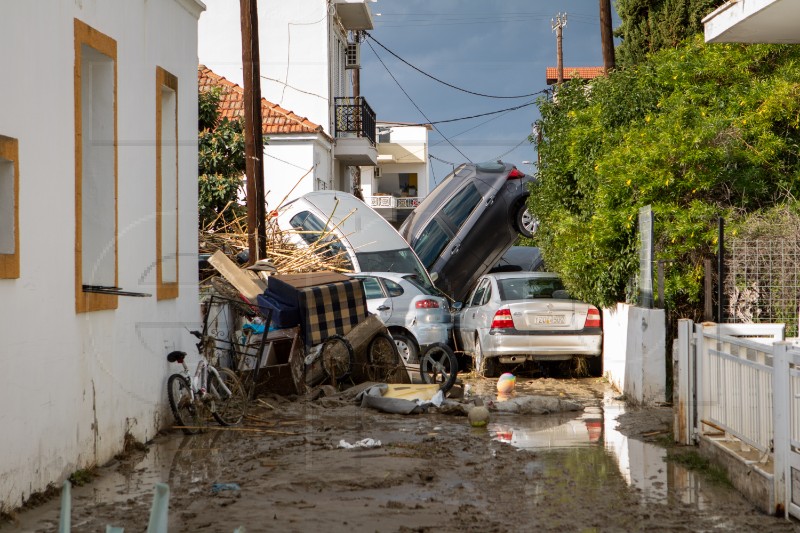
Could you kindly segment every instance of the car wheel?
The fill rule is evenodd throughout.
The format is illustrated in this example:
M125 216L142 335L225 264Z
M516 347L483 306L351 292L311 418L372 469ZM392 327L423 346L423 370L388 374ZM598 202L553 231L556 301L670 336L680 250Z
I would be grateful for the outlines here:
M485 357L481 346L480 341L477 337L475 340L475 355L474 364L476 372L481 376L489 378L497 377L497 363L495 358L491 358Z
M419 359L419 351L415 341L410 337L404 334L398 333L392 333L392 336L397 347L399 353L404 362L414 364L418 363Z
M515 217L515 228L517 232L528 238L532 237L538 228L538 222L534 216L529 211L526 204L524 203L518 207Z

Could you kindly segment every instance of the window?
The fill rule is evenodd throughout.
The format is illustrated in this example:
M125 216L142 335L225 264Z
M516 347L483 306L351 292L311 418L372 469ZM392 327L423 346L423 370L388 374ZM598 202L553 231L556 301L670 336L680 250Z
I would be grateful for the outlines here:
M473 293L469 300L469 306L475 306L482 305L486 293L489 285L488 279L484 279L478 286Z
M483 198L473 183L469 183L450 200L447 203L442 209L443 214L448 217L456 229L460 229L474 209Z
M433 291L433 287L429 282L429 276L409 247L396 250L385 250L378 252L359 252L355 254L359 264L359 270L365 272L380 272L409 273L421 284Z
M118 277L117 260L117 90L116 41L76 19L74 23L75 67L74 75L75 117L76 250L75 259L76 312L84 312L117 308L117 295L96 292L96 290L116 290Z
M178 81L175 76L157 66L156 72L156 229L157 287L156 291L157 299L178 298L178 137L177 102Z
M347 268L352 268L352 263L345 247L336 235L328 231L325 223L315 215L308 211L303 211L291 218L290 223L304 241L317 253L329 258L333 258L340 259Z
M363 284L366 299L370 299L385 298L382 288L380 284L376 278L372 277L359 277Z
M420 234L415 245L415 251L426 268L430 269L435 262L450 239L450 238L440 224L434 219Z
M19 277L19 261L20 257L19 248L19 179L18 140L0 135L0 278L11 279Z
M404 290L401 285L393 281L387 279L383 279L390 297L398 297L404 295Z

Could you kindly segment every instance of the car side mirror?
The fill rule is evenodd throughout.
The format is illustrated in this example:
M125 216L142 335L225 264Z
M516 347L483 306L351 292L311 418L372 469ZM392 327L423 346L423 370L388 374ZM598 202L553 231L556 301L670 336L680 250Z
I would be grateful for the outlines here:
M459 301L458 302L454 302L451 307L455 310L458 311L462 309L463 305L463 303Z

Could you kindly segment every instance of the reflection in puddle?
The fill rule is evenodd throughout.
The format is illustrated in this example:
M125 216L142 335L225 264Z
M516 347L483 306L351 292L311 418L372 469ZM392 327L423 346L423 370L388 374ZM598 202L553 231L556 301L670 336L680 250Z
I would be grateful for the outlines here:
M535 472L546 472L550 461L562 462L578 454L579 462L586 464L608 463L613 472L605 468L595 469L605 475L619 476L640 495L643 502L670 504L677 503L689 504L701 510L713 509L715 501L726 497L725 491L702 480L699 476L679 465L666 460L666 450L661 447L626 437L615 429L617 425L616 418L624 412L623 403L606 398L603 407L589 407L582 413L576 416L572 413L544 416L496 416L487 428L495 441L506 443L520 449L547 452L538 455L537 460L526 463L525 472L530 478Z

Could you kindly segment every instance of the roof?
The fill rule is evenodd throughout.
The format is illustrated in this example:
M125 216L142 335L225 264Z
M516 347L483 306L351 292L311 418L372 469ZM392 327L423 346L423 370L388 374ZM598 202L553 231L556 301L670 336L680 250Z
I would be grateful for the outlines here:
M594 67L564 67L563 78L565 80L575 79L578 78L587 80L597 78L605 75L605 68L596 66ZM546 84L551 85L557 83L558 79L557 67L546 67Z
M307 119L268 101L262 97L261 103L262 111L262 131L264 135L269 135L299 133L321 133L327 136L323 131L323 127L312 122ZM220 108L220 117L231 119L242 117L244 113L244 92L242 87L215 73L201 63L198 67L198 87L200 92L205 92L214 87L221 87Z

